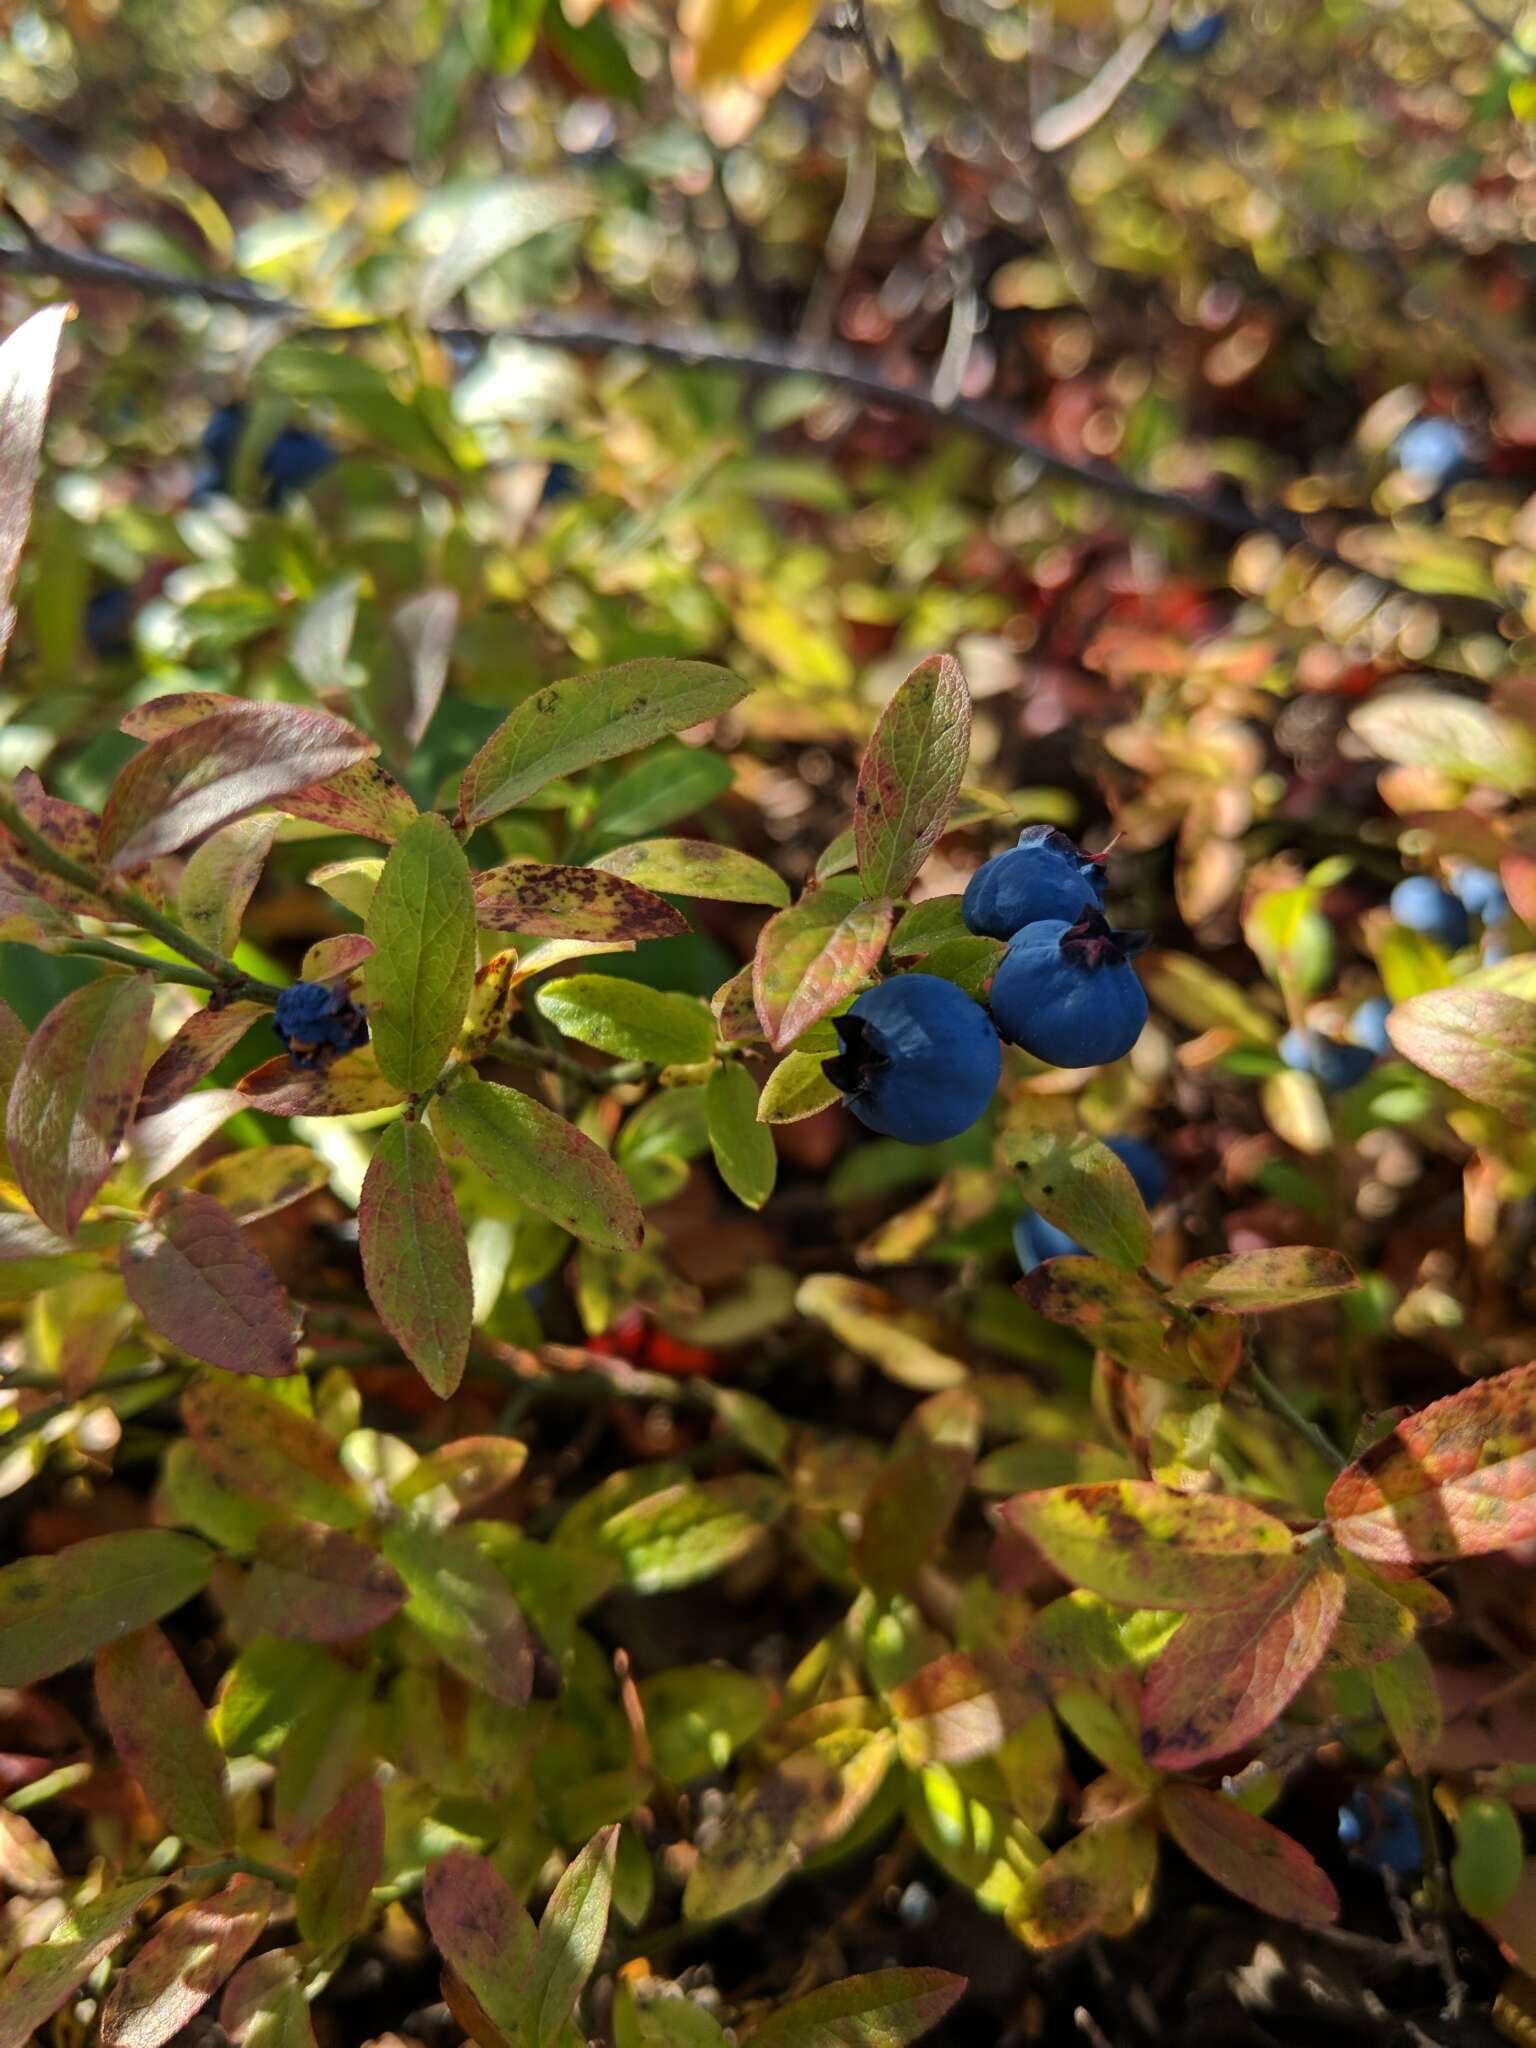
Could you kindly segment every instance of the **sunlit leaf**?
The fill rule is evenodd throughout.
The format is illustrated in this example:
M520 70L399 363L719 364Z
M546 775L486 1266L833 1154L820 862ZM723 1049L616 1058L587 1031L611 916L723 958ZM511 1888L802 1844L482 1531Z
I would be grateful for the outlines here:
M891 1968L842 1980L777 2007L751 2036L758 2048L902 2048L930 2031L963 1996L967 1979L937 1968Z
M187 1535L161 1530L131 1530L83 1540L53 1554L22 1559L0 1568L0 1685L25 1686L46 1678L184 1604L205 1586L212 1570L213 1552Z
M101 2013L100 2036L103 2048L160 2048L186 2027L241 1962L265 1926L274 1895L271 1884L243 1876L209 1897L187 1901L161 1917L148 1941L114 1983Z
M96 1665L96 1692L101 1715L125 1769L135 1778L165 1828L202 1847L229 1848L235 1837L234 1814L225 1785L223 1759L211 1737L202 1705L174 1649L158 1626L148 1626L118 1639L99 1654Z
M782 1049L857 993L876 968L895 917L891 901L861 902L839 889L823 887L768 921L760 935L754 959L754 1001L764 1031L774 1049Z
M571 1124L528 1096L493 1083L463 1081L440 1098L434 1109L435 1124L463 1149L482 1172L532 1208L586 1242L608 1250L636 1250L643 1236L643 1221L630 1185L614 1162Z
M344 1795L323 1819L306 1846L303 1867L294 1903L300 1934L323 1950L333 1948L364 1928L371 1917L371 1891L380 1879L384 1850L384 1808L377 1779L369 1775Z
M559 866L526 859L480 872L474 882L476 921L482 928L558 938L644 940L678 935L688 929L686 919L651 889L594 866Z
M656 892L704 899L785 907L790 899L788 886L772 868L737 849L708 840L658 837L621 846L595 857L591 866Z
M1127 1167L1107 1146L1085 1134L1038 1131L1005 1140L1005 1157L1019 1169L1020 1190L1028 1203L1092 1255L1132 1272L1148 1259L1153 1239L1147 1209Z
M1403 1058L1472 1099L1526 1127L1536 1126L1536 1004L1496 990L1456 988L1437 989L1394 1006L1386 1026L1394 1048Z
M861 882L870 898L902 898L943 831L960 790L970 749L971 701L960 666L950 655L937 655L919 664L905 679L883 711L861 762L855 798L855 841Z
M419 1121L400 1120L384 1131L364 1179L358 1211L359 1243L368 1295L384 1324L434 1392L447 1399L462 1379L470 1339L473 1307L470 1267L464 1232L451 1184L430 1131Z
M385 1078L406 1092L424 1091L436 1081L458 1037L470 998L476 961L474 892L465 854L447 823L434 813L419 818L395 841L367 911L366 932L375 949L363 968L374 1055Z

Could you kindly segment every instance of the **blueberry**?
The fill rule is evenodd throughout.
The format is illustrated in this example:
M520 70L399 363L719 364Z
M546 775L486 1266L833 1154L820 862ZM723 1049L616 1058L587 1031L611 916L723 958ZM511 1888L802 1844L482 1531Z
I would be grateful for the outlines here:
M1352 1046L1366 1049L1375 1056L1390 1052L1391 1046L1386 1027L1393 1005L1387 996L1377 996L1368 999L1357 1008L1350 1019L1346 1031L1347 1039Z
M132 589L111 583L88 599L84 613L84 628L89 645L98 656L109 657L132 651L131 625L136 611L136 597Z
M1147 933L1114 933L1098 910L1088 910L1072 922L1055 918L1028 924L1011 942L994 976L989 1002L1001 1036L1043 1061L1063 1068L1107 1064L1131 1051L1148 1017L1147 997L1129 959L1147 942Z
M1084 855L1069 836L1054 826L1037 825L1026 828L1015 847L985 862L972 877L962 900L962 917L968 929L978 935L1010 940L1029 924L1058 917L1070 923L1087 910L1099 910L1105 886L1103 858Z
M1291 1029L1280 1042L1279 1054L1286 1066L1294 1070L1314 1075L1323 1089L1328 1093L1342 1092L1364 1077L1373 1063L1376 1054L1367 1047L1357 1044L1345 1044L1310 1029Z
M1049 1258L1084 1254L1084 1247L1033 1210L1027 1210L1014 1226L1013 1241L1021 1272L1027 1273ZM1132 1137L1117 1137L1106 1140L1108 1148L1126 1165L1141 1196L1150 1208L1160 1201L1167 1188L1167 1171L1155 1151L1142 1141Z
M1451 877L1451 890L1466 910L1486 925L1500 924L1509 916L1510 907L1497 871L1465 864L1455 869Z
M1392 449L1393 460L1399 468L1417 477L1442 486L1472 473L1470 437L1456 422L1442 417L1428 417L1413 421L1398 437Z
M278 507L294 492L304 488L337 461L336 453L325 438L308 430L289 426L282 429L263 452L259 467L265 485L264 500L269 506ZM213 490L228 492L232 486L236 458L246 421L246 408L241 403L228 403L215 410L202 434L201 447L206 460L194 478L193 501L202 502Z
M1371 1788L1357 1787L1349 1803L1338 1810L1337 1839L1354 1860L1405 1879L1415 1876L1423 1866L1423 1850L1412 1799L1403 1789L1393 1784Z
M1227 27L1227 16L1221 12L1214 12L1183 26L1170 26L1163 36L1163 47L1173 55L1192 58L1205 55L1220 41Z
M580 486L579 474L572 465L562 460L556 460L550 464L541 492L540 503L546 506L576 494Z
M1431 938L1452 951L1465 944L1469 934L1469 921L1463 905L1428 876L1411 876L1399 883L1392 892L1389 905L1393 918L1406 928Z
M996 1032L985 1011L954 984L931 974L911 973L894 977L863 993L834 1024L842 1050L824 1064L826 1073L844 1095L849 1108L872 1130L910 1144L933 1144L957 1136L974 1124L987 1108L1000 1076L1001 1053Z
M312 1067L361 1046L369 1036L365 1014L351 999L343 983L298 982L284 989L276 1002L273 1020L275 1030L295 1066Z

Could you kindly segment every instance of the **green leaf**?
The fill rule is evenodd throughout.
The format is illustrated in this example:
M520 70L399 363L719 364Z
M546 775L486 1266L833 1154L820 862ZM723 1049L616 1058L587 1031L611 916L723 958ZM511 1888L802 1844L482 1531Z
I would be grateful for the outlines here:
M844 886L824 885L768 921L760 933L753 964L753 992L758 1015L770 1044L779 1051L855 994L876 970L895 916L891 901L859 902Z
M630 1588L642 1594L674 1591L715 1575L752 1551L789 1505L781 1483L758 1475L744 1474L701 1482L689 1480L662 1487L628 1503L601 1521L590 1538L594 1546L620 1559Z
M890 1690L889 1702L896 1721L901 1760L912 1771L934 1763L959 1767L996 1752L1010 1735L1041 1710L1041 1694L1018 1673L1000 1672L967 1652L951 1652L936 1659Z
M555 2048L595 1967L606 1932L611 1908L619 1829L610 1824L590 1841L565 1869L541 1917L527 1991L531 2048Z
M1387 1021L1388 1036L1399 1055L1474 1101L1505 1116L1523 1128L1536 1127L1536 1004L1492 989L1453 987L1435 990L1395 1005Z
M822 1057L807 1052L789 1051L768 1075L758 1100L757 1115L762 1122L773 1125L796 1122L820 1113L840 1100L840 1091L826 1075Z
M1371 1685L1383 1717L1408 1769L1419 1773L1429 1769L1443 1732L1443 1709L1431 1662L1421 1644L1415 1642L1371 1670Z
M265 1926L274 1895L271 1884L243 1876L212 1896L188 1901L162 1916L147 1942L113 1984L100 2017L99 2038L103 2048L158 2048L182 2033L251 1948Z
M1262 1313L1335 1296L1358 1289L1359 1281L1345 1256L1328 1248L1296 1246L1203 1259L1183 1268L1169 1297L1176 1304L1222 1310L1232 1314Z
M419 817L397 840L386 860L368 909L365 930L375 949L364 969L372 1044L384 1077L407 1093L418 1093L434 1084L457 1040L470 999L476 962L476 918L474 892L466 856L446 821L432 812Z
M168 1882L164 1877L150 1877L115 1888L88 1903L70 1908L45 1939L25 1949L0 1981L0 2048L26 2048L36 2028L58 2011L101 1960L112 1952L129 1932L141 1907Z
M930 656L911 671L884 709L861 762L855 797L855 840L860 878L868 897L897 899L903 897L943 832L961 787L970 747L971 702L963 674L951 655Z
M1007 1927L1029 1948L1052 1951L1095 1931L1112 1938L1129 1932L1145 1912L1157 1872L1157 1835L1146 1809L1138 1804L1091 1823L1024 1876L1018 1902L1007 1914Z
M119 1265L128 1295L152 1331L191 1357L231 1372L267 1377L291 1375L297 1360L296 1320L290 1300L266 1258L247 1242L234 1218L207 1194L174 1188L156 1197L143 1221L132 1228L119 1247Z
M733 1755L764 1730L774 1701L766 1682L723 1664L672 1667L640 1681L638 1690L655 1767L672 1785L685 1786L697 1778L723 1771Z
M799 1312L825 1324L845 1346L877 1364L887 1377L904 1386L925 1392L961 1385L969 1375L963 1362L941 1349L942 1331L932 1319L905 1308L892 1297L870 1284L838 1274L812 1274L802 1282L795 1298Z
M1171 1340L1169 1315L1159 1294L1141 1277L1095 1258L1068 1255L1049 1259L1016 1284L1016 1291L1046 1319L1078 1330L1097 1348L1131 1370L1183 1383L1193 1375L1188 1354Z
M1521 795L1536 787L1536 740L1522 723L1503 716L1478 699L1430 689L1410 688L1380 693L1351 713L1349 723L1356 734L1380 757L1400 764L1429 768L1467 783Z
M596 1248L615 1251L638 1250L644 1233L643 1220L630 1185L613 1161L572 1125L532 1098L493 1083L465 1080L439 1099L433 1110L434 1121L488 1177L530 1207Z
M532 1684L533 1648L524 1618L505 1580L464 1529L398 1522L383 1532L382 1552L408 1588L406 1615L455 1672L509 1706L525 1706Z
M697 1065L713 1056L717 1031L707 1007L696 998L662 992L640 983L597 974L583 974L545 982L536 995L539 1010L566 1036L621 1059L635 1059L663 1065Z
M1147 1209L1126 1166L1106 1145L1085 1134L1036 1131L1005 1139L1005 1157L1019 1167L1020 1190L1032 1207L1091 1254L1122 1270L1133 1271L1145 1263L1152 1249L1152 1231Z
M134 1530L87 1539L51 1555L25 1558L0 1568L0 1686L26 1686L50 1676L184 1604L204 1587L212 1571L213 1554L204 1544L184 1534L159 1530Z
M1332 1884L1300 1844L1243 1808L1233 1797L1194 1785L1175 1782L1163 1789L1159 1812L1172 1838L1190 1859L1219 1885L1261 1911L1303 1925L1329 1925L1338 1918L1339 1900Z
M457 1390L465 1367L473 1320L471 1273L464 1231L452 1187L431 1133L422 1122L401 1120L385 1129L365 1175L358 1208L359 1244L367 1293L382 1322L434 1392L446 1400Z
M720 667L693 661L643 658L589 676L572 678L539 689L514 711L469 764L460 789L460 808L466 821L476 826L527 800L552 781L723 714L748 694L751 686Z
M371 1892L380 1879L384 1852L384 1807L377 1779L369 1775L352 1788L326 1815L306 1846L304 1866L294 1901L300 1934L322 1950L332 1949L363 1929L372 1917Z
M285 1521L260 1529L254 1537L251 1570L231 1606L239 1638L263 1633L316 1643L351 1641L385 1625L404 1604L405 1589L397 1574L367 1545L317 1522Z
M344 1530L360 1525L368 1511L342 1464L335 1441L323 1425L247 1379L209 1376L192 1382L182 1399L182 1417L187 1430L208 1468L242 1492L285 1513Z
M440 1952L495 2026L516 2043L525 2043L528 1990L538 1940L532 1920L493 1865L483 1857L457 1849L429 1866L423 1888L423 1904L429 1928Z
M661 893L702 899L786 907L790 900L789 887L773 869L739 850L710 841L680 838L660 838L623 845L594 858L591 866Z
M899 2048L922 2037L945 2016L964 1994L968 1980L938 1968L891 1968L850 1978L801 1997L773 2011L751 2037L753 2048Z
M202 1705L174 1650L160 1628L152 1625L128 1634L99 1653L96 1665L96 1691L102 1718L124 1768L138 1783L163 1827L201 1848L229 1848L235 1841L235 1819L225 1783L223 1759L212 1739Z
M300 1949L273 1949L244 1964L227 1985L219 2010L219 2024L234 2048L316 2048L305 1990L305 1952Z
M720 1066L711 1077L706 1093L710 1145L722 1179L747 1208L760 1209L773 1191L777 1168L777 1153L771 1131L758 1118L758 1093L750 1075L740 1063L732 1060Z

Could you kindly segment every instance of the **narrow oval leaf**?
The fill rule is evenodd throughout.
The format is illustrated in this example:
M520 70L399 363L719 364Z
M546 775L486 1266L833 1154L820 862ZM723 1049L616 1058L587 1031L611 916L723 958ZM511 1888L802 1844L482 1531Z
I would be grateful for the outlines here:
M346 1530L364 1521L366 1509L342 1465L334 1439L319 1423L244 1379L209 1377L195 1381L182 1397L182 1417L188 1431L209 1469L243 1493L289 1514Z
M1339 1900L1331 1882L1299 1843L1240 1806L1234 1798L1191 1784L1173 1782L1163 1788L1159 1808L1169 1833L1188 1858L1223 1888L1262 1911L1302 1925L1329 1925L1338 1918Z
M678 935L688 930L686 918L652 891L592 866L561 866L525 860L481 872L474 880L476 919L481 928L540 936L594 940L614 939L636 941Z
M274 806L279 812L323 826L336 833L357 836L388 844L392 843L418 818L418 807L405 789L375 760L365 759L322 781L274 798Z
M648 1594L682 1589L724 1570L754 1549L789 1503L781 1483L751 1473L702 1482L686 1481L656 1489L606 1517L592 1533L594 1545L620 1559L629 1585L637 1592Z
M31 1039L17 1069L7 1105L6 1145L18 1182L36 1214L61 1236L70 1236L111 1169L113 1156L128 1126L138 1096L154 992L152 977L105 976L72 992L50 1011Z
M1162 1298L1145 1279L1096 1257L1062 1256L1049 1259L1016 1284L1017 1292L1045 1319L1079 1330L1095 1347L1129 1369L1176 1382L1186 1382L1193 1373L1187 1354L1171 1338L1169 1317Z
M659 838L620 846L593 858L592 866L661 893L712 900L786 907L790 900L788 885L769 866L738 850L701 839Z
M1245 1748L1273 1723L1320 1662L1344 1604L1344 1577L1336 1568L1296 1574L1289 1583L1257 1593L1245 1606L1220 1613L1195 1614L1185 1621L1146 1672L1142 1701L1143 1753L1158 1770L1184 1770Z
M1345 1256L1327 1248L1294 1246L1202 1259L1182 1268L1170 1298L1179 1305L1208 1307L1234 1314L1257 1313L1283 1309L1355 1290L1360 1283Z
M540 1011L567 1037L621 1059L637 1059L661 1065L695 1065L710 1058L716 1046L716 1028L707 1007L694 997L668 993L612 976L584 974L547 981L535 997Z
M229 1982L219 2008L219 2025L233 2048L316 2048L305 1992L304 1952L297 1949L270 1950L243 1965Z
M322 1821L308 1843L295 1901L298 1926L303 1937L323 1950L335 1947L366 1927L372 1916L371 1892L380 1879L384 1852L384 1809L378 1781L370 1775L342 1797Z
M380 1072L373 1046L366 1045L326 1066L307 1069L297 1068L286 1055L272 1059L251 1071L237 1084L237 1092L253 1108L274 1116L291 1117L351 1116L401 1104L407 1091L391 1082Z
M157 1626L150 1626L123 1637L100 1652L96 1665L96 1694L102 1717L124 1768L137 1781L164 1827L200 1847L227 1848L233 1844L235 1821L225 1782L224 1760L211 1735L203 1707L170 1642Z
M628 1180L610 1158L573 1126L534 1099L494 1083L463 1081L436 1102L433 1121L459 1145L480 1170L527 1205L599 1250L638 1250L645 1226Z
M826 1324L844 1346L875 1363L886 1376L903 1386L927 1393L962 1384L969 1375L963 1362L942 1349L943 1331L934 1319L903 1307L894 1297L867 1283L837 1274L813 1274L801 1283L794 1302L800 1313Z
M382 1548L408 1589L406 1615L448 1665L468 1681L510 1706L524 1706L532 1689L533 1647L524 1617L504 1579L465 1530L401 1522L384 1531Z
M103 1958L112 1953L129 1932L142 1905L167 1884L165 1877L150 1877L114 1889L88 1903L69 1909L45 1939L24 1951L0 1980L0 2048L26 2048L35 2030L60 2008Z
M343 1642L367 1635L397 1614L405 1602L405 1588L397 1573L374 1550L342 1532L314 1522L282 1522L262 1530L256 1538L250 1570L233 1604L242 1638L260 1633L317 1643Z
M1018 1495L994 1511L1009 1529L1028 1538L1064 1578L1120 1605L1193 1611L1247 1608L1297 1578L1298 1541L1281 1521L1244 1502L1218 1495L1184 1495L1150 1482L1123 1480L1056 1488Z
M942 833L960 791L970 747L971 699L960 666L950 655L938 655L917 664L883 710L860 765L855 797L854 828L859 874L868 896L902 898Z
M431 1495L430 1512L441 1519L450 1519L486 1504L515 1482L527 1462L527 1445L506 1436L476 1436L449 1443L423 1457L406 1476L391 1487L392 1498L401 1505L424 1502Z
M707 1084L706 1107L710 1143L717 1168L729 1188L747 1208L760 1209L773 1190L777 1169L777 1152L771 1131L758 1117L758 1093L750 1074L739 1062L731 1061L719 1066Z
M565 1869L542 1914L528 1985L531 2048L555 2048L595 1967L607 1931L619 1837L618 1825L609 1825L590 1841Z
M265 1013L263 1006L249 1001L235 1001L216 1007L210 1004L188 1017L149 1069L139 1096L135 1116L141 1122L174 1105L205 1079Z
M28 531L46 421L63 327L75 310L67 303L39 310L13 330L0 347L0 517L0 657L4 653L14 627L15 613L10 601L23 545Z
M1372 1687L1383 1717L1408 1768L1416 1773L1430 1768L1444 1731L1443 1707L1432 1664L1421 1644L1415 1642L1371 1670Z
M471 994L476 961L474 892L465 855L447 822L435 813L419 817L392 847L367 911L366 932L375 949L363 968L373 1046L381 1074L406 1092L420 1092L435 1083L458 1037Z
M228 955L239 941L245 910L259 880L281 818L274 812L246 817L215 832L190 856L183 871L177 895L177 913L184 928L208 945Z
M429 1929L440 1952L492 2022L515 2040L521 2040L537 1937L530 1917L494 1866L480 1855L457 1849L428 1866L423 1887L423 1905Z
M904 2044L918 2040L943 2018L965 1993L968 1980L939 1968L892 1968L847 1978L776 2008L750 2037L754 2048L904 2048Z
M113 1985L101 2014L99 2037L103 2048L160 2048L189 2024L241 1962L265 1926L274 1896L270 1884L242 1876L214 1895L177 1906L161 1918L150 1938Z
M456 1391L464 1371L473 1320L472 1281L464 1231L450 1181L431 1133L421 1122L401 1120L385 1129L365 1175L358 1210L359 1242L367 1293L382 1322L434 1392L446 1399Z
M208 1194L174 1189L156 1197L144 1221L133 1228L119 1247L119 1264L129 1296L152 1330L189 1356L231 1372L278 1378L293 1372L297 1361L296 1319L289 1298L267 1260L246 1241L237 1222Z
M460 791L460 812L471 825L479 825L533 796L549 782L719 716L747 696L752 686L722 668L695 661L643 658L586 676L571 678L539 689L514 711L469 764Z
M1133 1271L1145 1263L1152 1249L1152 1228L1146 1206L1127 1167L1107 1146L1087 1134L1037 1131L1007 1143L1005 1154L1019 1169L1020 1191L1033 1208L1093 1255L1122 1270Z
M846 896L824 888L768 921L761 932L754 960L754 999L765 1034L775 1050L781 1050L857 993L876 968L895 919L894 905L887 899L848 905Z
M26 1558L0 1568L0 1686L27 1686L62 1670L129 1633L161 1618L202 1590L212 1572L213 1552L193 1537L170 1531L139 1529L86 1539L52 1555Z
M806 1052L790 1051L767 1076L759 1098L756 1114L764 1124L775 1125L796 1122L821 1113L841 1100L840 1092L826 1074L822 1059Z
M215 712L153 740L118 773L103 808L99 841L100 854L109 872L140 865L309 784L319 782L378 751L374 741L328 713L284 703L258 703Z
M1411 1063L1473 1100L1527 1128L1536 1125L1536 1004L1497 990L1454 987L1434 990L1395 1005L1387 1019L1387 1031L1395 1050Z

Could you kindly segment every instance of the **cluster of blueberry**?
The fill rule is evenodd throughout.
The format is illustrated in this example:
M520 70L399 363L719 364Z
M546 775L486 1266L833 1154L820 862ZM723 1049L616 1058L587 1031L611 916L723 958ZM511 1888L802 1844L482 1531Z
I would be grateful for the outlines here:
M295 1067L316 1067L367 1042L369 1031L365 1012L352 1001L344 982L316 982L302 981L283 988L274 1008L273 1027Z
M1017 846L985 863L973 877L962 901L962 916L970 932L1007 941L984 1008L950 982L922 973L903 974L866 991L835 1024L841 1050L824 1068L859 1120L883 1135L919 1145L959 1136L984 1114L1001 1072L1000 1037L1048 1064L1069 1068L1106 1064L1130 1052L1148 1018L1147 998L1130 962L1148 935L1113 931L1103 915L1104 865L1052 826L1027 827Z

